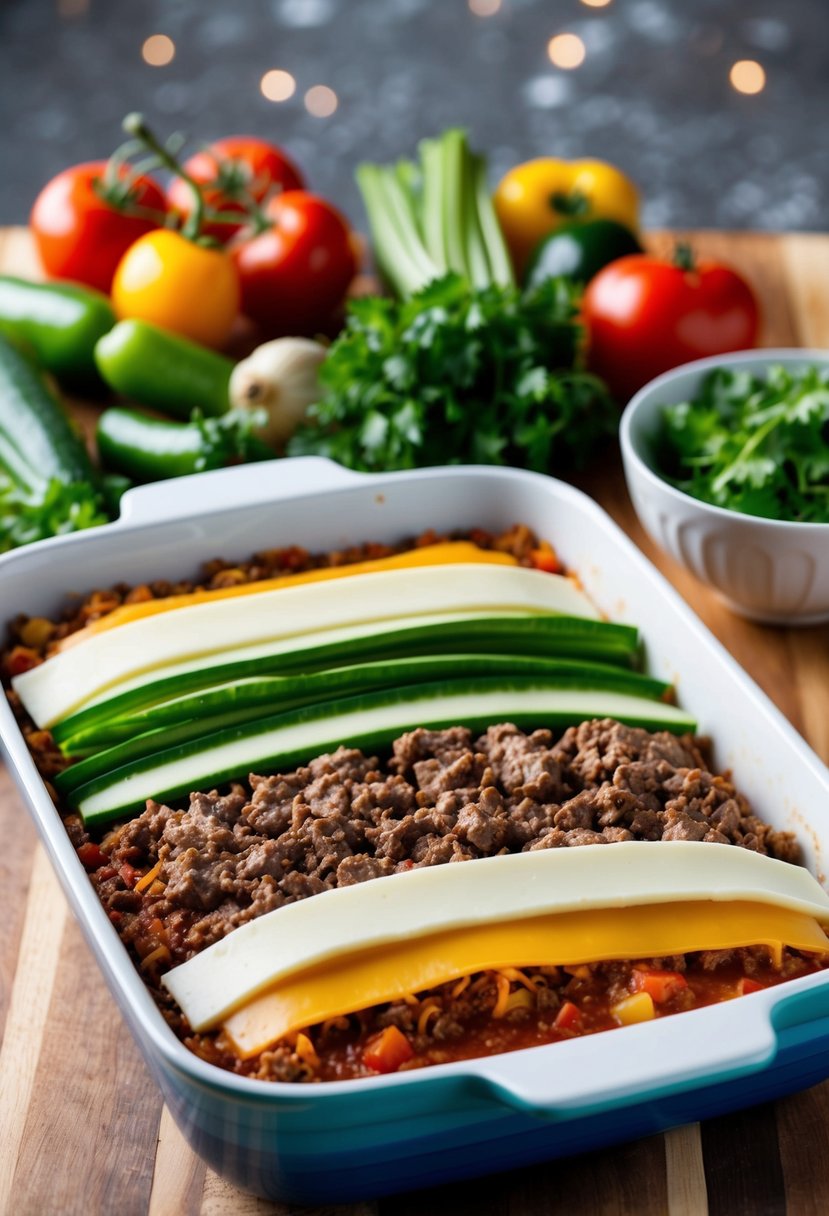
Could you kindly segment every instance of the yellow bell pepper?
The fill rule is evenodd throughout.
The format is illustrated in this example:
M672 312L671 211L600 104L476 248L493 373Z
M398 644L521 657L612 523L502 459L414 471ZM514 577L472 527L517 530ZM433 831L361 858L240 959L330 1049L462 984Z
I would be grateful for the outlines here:
M584 159L570 162L551 158L540 158L520 164L508 172L497 187L494 197L494 206L519 279L534 249L543 238L563 224L602 218L614 220L635 232L638 226L639 197L637 187L618 169L603 161Z
M225 250L208 247L171 230L157 229L141 237L130 246L117 267L111 289L113 307L119 319L138 318L207 346L221 348L227 340L239 310L240 294L238 274L230 256Z

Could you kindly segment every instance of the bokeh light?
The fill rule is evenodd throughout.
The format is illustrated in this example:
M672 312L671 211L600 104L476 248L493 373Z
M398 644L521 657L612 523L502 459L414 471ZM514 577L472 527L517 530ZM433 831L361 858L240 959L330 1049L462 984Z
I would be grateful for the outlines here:
M595 8L601 8L609 6L612 0L581 0L581 3L588 7Z
M296 90L296 80L289 72L279 69L271 69L262 76L260 83L260 91L267 100L274 102L286 101L293 96Z
M502 0L468 0L468 7L473 14L480 17L489 17L494 15L501 9Z
M336 93L329 87L322 85L312 86L306 93L304 101L307 112L315 117L325 118L330 116L337 110L338 100Z
M175 44L169 36L162 34L156 34L148 37L143 43L141 53L144 60L149 66L160 67L168 65L173 59L175 55Z
M585 45L581 38L576 35L568 33L563 33L552 38L548 44L548 55L554 66L568 70L577 68L583 63L586 53Z
M766 82L766 74L761 64L753 60L741 60L734 63L730 69L729 78L734 89L741 93L751 95L759 93L764 89Z

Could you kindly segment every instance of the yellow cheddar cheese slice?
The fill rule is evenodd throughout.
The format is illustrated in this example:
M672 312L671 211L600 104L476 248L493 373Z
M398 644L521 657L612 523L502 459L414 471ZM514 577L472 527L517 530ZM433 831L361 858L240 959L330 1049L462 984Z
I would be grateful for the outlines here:
M545 965L572 965L601 961L655 957L709 949L726 949L757 945L767 946L778 964L784 945L816 954L829 952L829 940L814 917L759 902L737 901L728 904L702 901L560 913L505 924L480 926L438 934L329 961L326 966L291 976L227 1018L222 1027L232 1047L243 1058L249 1058L295 1030L405 996L474 972L488 969Z
M56 649L65 650L98 633L138 620L180 608L307 584L335 580L342 577L392 570L460 563L517 566L517 559L509 554L493 550L485 550L470 542L459 541L425 546L387 557L333 567L328 567L227 587L195 591L174 596L123 605L63 639Z
M264 992L273 990L293 975L317 973L343 957L366 956L382 948L398 959L414 939L509 923L517 929L531 919L567 913L669 906L673 903L724 907L738 903L763 903L829 926L829 896L806 869L731 845L687 841L627 842L543 850L479 859L469 864L429 866L330 890L273 910L247 923L168 972L161 981L181 1007L195 1031L214 1027ZM633 956L645 957L651 947L634 943Z

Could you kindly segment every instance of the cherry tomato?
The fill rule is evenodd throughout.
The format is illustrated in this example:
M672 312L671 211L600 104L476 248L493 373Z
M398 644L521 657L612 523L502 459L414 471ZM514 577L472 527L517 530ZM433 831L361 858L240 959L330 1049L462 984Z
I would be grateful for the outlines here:
M183 166L187 174L204 188L205 205L209 210L240 213L240 223L204 223L203 232L224 243L240 230L246 217L245 201L250 199L261 204L274 189L285 190L302 189L305 185L300 171L285 153L267 141L252 137L238 136L218 140L189 158ZM192 193L183 178L174 178L168 189L167 198L170 209L186 218L192 210Z
M159 230L143 236L131 246L118 265L112 284L112 303L119 318L136 317L208 346L221 347L227 340L239 309L239 287L238 276L230 255L223 250L198 244L171 230Z
M265 215L272 225L262 233L239 241L233 251L240 278L243 312L270 333L303 335L316 332L324 328L335 308L340 304L357 269L353 238L346 221L338 211L323 199L303 191L287 191L266 203Z
M118 174L107 175L107 162L97 161L68 168L47 183L38 196L31 211L30 224L44 269L50 276L84 283L108 294L115 270L122 256L135 240L163 224L167 206L163 191L150 177L140 176L131 181L124 166ZM140 208L155 214L130 214L130 208Z
M737 272L719 263L692 263L684 251L679 251L674 263L646 254L630 254L609 264L590 281L583 299L583 313L588 332L588 360L590 368L605 379L618 399L624 403L644 384L662 372L694 359L753 347L756 343L759 321L758 306L751 288Z

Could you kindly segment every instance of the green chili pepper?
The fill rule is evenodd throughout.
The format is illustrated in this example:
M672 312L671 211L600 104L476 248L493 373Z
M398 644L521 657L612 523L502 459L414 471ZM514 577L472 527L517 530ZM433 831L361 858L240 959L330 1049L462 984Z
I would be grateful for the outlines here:
M534 250L526 275L526 286L535 287L549 278L563 276L585 284L610 262L628 254L643 252L640 243L629 229L615 221L607 219L596 219L580 223L569 224L558 228L542 240Z
M218 418L201 418L197 413L189 423L160 420L128 408L112 407L100 416L97 429L98 450L102 463L108 470L123 474L137 482L150 482L250 461L274 458L274 452L251 433L264 424L266 416L262 410L233 410Z
M229 381L233 366L232 361L217 353L141 320L129 319L120 322L100 339L95 348L95 359L99 370L106 383L120 394L177 418L188 420L195 408L208 417L222 415L229 410Z
M40 284L8 276L0 276L0 334L31 352L39 366L52 374L67 388L81 393L100 392L103 387L94 359L95 344L115 323L115 315L107 298L96 291L67 283Z

